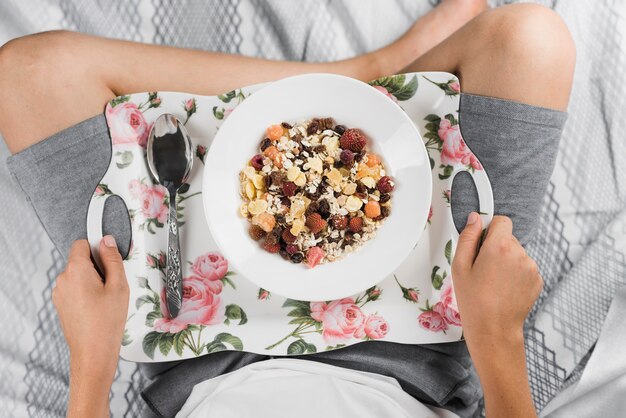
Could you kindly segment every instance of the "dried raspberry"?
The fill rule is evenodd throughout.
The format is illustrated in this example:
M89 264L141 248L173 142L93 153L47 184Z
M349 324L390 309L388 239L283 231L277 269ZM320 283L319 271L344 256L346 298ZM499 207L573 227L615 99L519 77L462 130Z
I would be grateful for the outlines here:
M305 225L309 228L312 233L315 234L323 230L327 226L327 222L323 219L319 213L311 213L306 219Z
M278 253L280 250L280 246L277 242L272 244L271 240L266 240L263 242L262 247L263 249L271 253Z
M286 243L290 244L296 241L296 236L295 236L287 229L285 229L282 234L282 238Z
M285 182L283 185L283 194L288 197L290 197L294 195L297 189L297 186L292 182Z
M297 246L293 244L290 244L286 246L286 250L288 254L292 255L298 252L299 250Z
M253 240L257 241L264 237L266 233L262 228L257 225L250 225L249 229L248 231L250 236Z
M394 184L390 176L384 176L382 177L381 177L377 184L377 186L378 190L382 193L390 193L394 188Z
M317 247L311 247L307 252L307 263L310 268L314 268L324 257L325 256L325 252L320 248L316 246Z
M350 219L349 223L349 227L350 231L355 232L360 232L362 228L363 224L362 218L358 217L354 217Z
M263 167L263 156L259 154L256 155L251 158L250 163L256 170L261 170Z
M331 219L331 223L334 228L338 230L344 230L347 228L348 224L348 219L346 216L338 215L334 215Z
M354 154L351 150L347 149L343 149L340 155L340 161L341 161L343 165L350 167L353 165L354 161Z
M342 149L348 149L356 153L360 152L365 147L366 143L365 137L361 131L357 129L352 128L346 130L343 134L340 139L340 144Z

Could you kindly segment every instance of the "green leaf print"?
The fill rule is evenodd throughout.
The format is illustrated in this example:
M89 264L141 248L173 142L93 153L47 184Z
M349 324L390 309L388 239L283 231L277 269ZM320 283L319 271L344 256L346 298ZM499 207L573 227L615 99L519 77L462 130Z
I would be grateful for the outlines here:
M143 350L146 355L151 359L153 359L155 350L159 343L162 334L154 331L147 333L143 340Z
M445 250L445 256L447 260L449 265L451 265L452 246L452 240L450 240L446 243Z
M225 314L226 318L223 322L227 325L229 325L231 320L236 321L234 320L239 320L238 325L243 325L247 323L247 316L245 312L239 305L233 304L228 304L225 309Z
M167 333L163 333L160 338L159 341L159 349L161 353L166 357L169 353L173 345L173 334Z
M112 108L122 103L128 102L130 99L130 95L125 95L123 96L119 96L113 99L109 102Z

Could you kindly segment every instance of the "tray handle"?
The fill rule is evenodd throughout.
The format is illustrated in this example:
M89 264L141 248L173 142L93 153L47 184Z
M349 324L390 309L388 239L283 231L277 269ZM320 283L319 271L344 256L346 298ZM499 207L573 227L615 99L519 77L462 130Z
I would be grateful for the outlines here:
M90 201L87 213L87 237L90 247L92 256L96 264L100 271L103 271L103 267L99 255L99 250L100 242L103 237L102 224L104 208L107 199L113 195L108 194L103 196L99 196L94 194Z
M484 169L478 170L468 170L466 167L458 166L454 170L448 180L448 190L452 190L452 184L456 175L461 172L467 172L471 177L476 187L479 200L479 214L482 220L483 229L487 229L490 223L493 218L494 206L493 194L490 182L487 174ZM454 249L455 248L459 237L459 233L454 225L451 206L450 204L449 209L449 213L450 221L453 226L453 235L452 237Z

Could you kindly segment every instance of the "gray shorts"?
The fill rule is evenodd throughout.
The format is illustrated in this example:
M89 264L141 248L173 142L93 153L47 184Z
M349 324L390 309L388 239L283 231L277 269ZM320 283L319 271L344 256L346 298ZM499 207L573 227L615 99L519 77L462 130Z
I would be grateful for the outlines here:
M515 235L524 244L530 240L537 225L541 203L554 165L558 144L566 117L565 113L494 98L462 94L460 104L460 125L463 138L485 167L492 184L496 214L508 215L513 221ZM73 240L86 237L86 214L90 197L107 169L111 153L111 144L104 115L99 115L60 132L9 158L8 165L12 175L30 201L52 241L65 257ZM382 342L357 344L337 351L305 356L309 360L323 361L330 364L389 375L398 379L405 390L423 402L452 410L462 416L474 416L481 394L480 387L464 343L412 346ZM249 353L224 352L191 360L145 368L150 377L163 375L144 391L144 398L159 416L172 416L179 410L195 383L268 357ZM130 240L130 227L124 204L114 198L107 200L103 220L103 232L115 236L123 254L127 253ZM459 229L463 226L468 213L478 208L478 198L470 176L458 175L454 182L452 192L452 210L455 223Z

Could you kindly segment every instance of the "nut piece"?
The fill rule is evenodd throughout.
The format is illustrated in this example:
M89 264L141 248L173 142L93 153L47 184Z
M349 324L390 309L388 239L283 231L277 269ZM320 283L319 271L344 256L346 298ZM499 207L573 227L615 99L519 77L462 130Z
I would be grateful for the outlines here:
M335 168L333 168L327 173L327 177L331 185L335 186L340 184L342 180L343 177L340 171Z
M248 179L252 180L255 174L256 174L256 170L251 166L247 166L242 170L245 175Z
M345 206L346 209L351 212L355 212L359 210L362 206L363 204L362 200L354 196L349 196L347 199Z
M290 233L295 236L299 236L298 235L302 230L303 229L305 224L304 220L300 219L295 219L292 224L292 228L290 229Z
M255 174L252 180L254 185L257 190L264 190L265 186L264 176L257 174Z
M296 179L301 173L301 172L300 168L296 166L293 166L287 170L287 176L288 180L294 182Z
M266 211L268 206L268 202L265 200L260 199L262 200L255 200L249 203L248 206L248 212L253 215L257 215L261 213Z
M248 199L253 200L256 195L256 190L252 182L250 181L248 181L245 186L245 193Z
M368 176L367 177L363 177L360 181L367 187L371 189L372 188L376 187L376 182L373 177Z
M311 157L313 158L308 158L307 163L305 163L303 167L305 170L309 169L317 172L320 173L323 171L323 165L322 160L317 157Z
M343 187L342 192L346 195L351 195L355 193L357 187L356 183L351 182L347 182Z
M298 176L294 181L295 184L299 187L301 187L305 185L306 183L306 178L305 174L301 172Z

